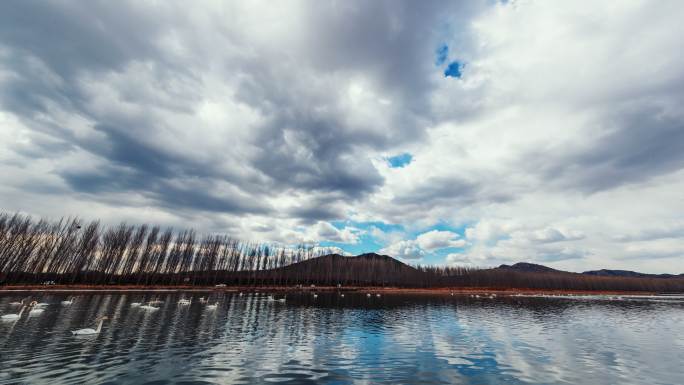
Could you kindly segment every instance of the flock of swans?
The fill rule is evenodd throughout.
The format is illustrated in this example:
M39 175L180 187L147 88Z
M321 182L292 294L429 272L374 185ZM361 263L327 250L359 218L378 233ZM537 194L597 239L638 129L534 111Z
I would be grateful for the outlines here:
M20 307L20 310L16 313L11 313L0 316L0 320L5 321L16 321L20 319L23 313L27 310L29 315L37 315L43 313L49 304L47 303L40 303L36 301L32 301L28 305L24 305L24 300L17 302L10 302L8 306L16 307ZM98 318L99 323L95 329L91 328L84 328L71 331L72 335L90 335L99 334L102 328L103 322L108 319L106 316ZM68 306L73 304L73 300L70 296L69 298L60 302L63 306Z
M37 315L43 313L50 304L42 302L32 301L27 305L24 304L26 300L22 300L17 302L11 302L7 305L11 307L20 307L19 312L1 315L0 320L5 321L18 321L26 310L29 315ZM145 302L132 302L129 306L148 311L152 311L159 310L163 301L157 298ZM102 329L104 321L109 318L104 316L97 319L97 327L80 329L71 331L72 335L90 335L99 334ZM205 297L199 297L199 303L203 305L206 310L216 310L219 305L218 301L211 303ZM271 302L286 303L286 296L281 298L277 298L272 295L267 295L266 300ZM182 298L177 301L178 306L188 306L192 304L193 299ZM74 302L73 297L69 297L59 303L64 306L71 306ZM312 296L314 299L318 297L317 293L313 292ZM339 293L340 298L345 298L345 293ZM371 293L366 293L367 298L373 297ZM241 297L245 294L241 292L237 295ZM381 297L381 294L377 293L375 297ZM254 295L260 295L257 291Z

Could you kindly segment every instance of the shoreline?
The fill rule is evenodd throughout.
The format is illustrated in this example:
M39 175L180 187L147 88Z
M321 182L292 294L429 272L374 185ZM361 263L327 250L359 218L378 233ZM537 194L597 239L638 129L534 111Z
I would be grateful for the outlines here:
M224 287L206 286L147 286L125 285L56 285L52 286L34 285L11 285L7 286L0 286L0 293L27 292L65 292L72 293L77 292L92 293L101 292L105 293L152 292L172 293L181 292L271 292L284 293L307 292L342 292L349 293L360 292L365 293L404 294L441 295L464 295L479 294L516 295L520 294L527 295L650 295L662 294L660 292L642 291L592 290L552 289L508 288L466 287L414 288L359 286L317 286L313 287L307 286L300 287L288 286L228 286Z

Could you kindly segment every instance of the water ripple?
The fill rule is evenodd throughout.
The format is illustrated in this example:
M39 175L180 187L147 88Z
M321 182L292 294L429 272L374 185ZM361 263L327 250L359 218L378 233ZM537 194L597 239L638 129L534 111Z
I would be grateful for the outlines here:
M363 294L347 294L343 302L336 294L321 294L314 300L309 294L289 295L286 304L274 302L261 295L212 294L211 302L219 301L218 309L210 310L195 300L190 306L177 306L178 299L211 294L162 294L158 310L149 312L129 304L133 302L147 302L153 297L129 294L78 295L71 306L60 306L61 296L50 294L36 300L51 303L42 314L0 324L0 384L109 383L153 384L171 383L214 384L304 384L311 383L348 384L365 383L396 384L500 383L525 384L619 383L684 384L684 338L684 299L677 297L622 297L618 299L599 297L502 297L494 299L392 295L368 298ZM69 331L94 326L97 319L105 314L110 318L99 335L75 337ZM0 312L12 311L8 304L18 296L1 295Z

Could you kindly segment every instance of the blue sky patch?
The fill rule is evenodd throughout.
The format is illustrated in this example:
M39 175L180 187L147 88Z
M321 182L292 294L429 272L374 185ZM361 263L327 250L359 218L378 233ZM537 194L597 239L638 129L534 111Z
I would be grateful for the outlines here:
M412 161L413 157L411 154L407 153L403 153L403 154L398 155L387 158L387 160L391 168L399 168L404 167L410 163Z
M462 74L463 65L459 62L457 61L452 61L447 67L444 71L444 76L446 77L450 77L461 78Z
M445 44L440 45L435 52L435 64L436 66L440 66L445 63L448 57L448 46Z

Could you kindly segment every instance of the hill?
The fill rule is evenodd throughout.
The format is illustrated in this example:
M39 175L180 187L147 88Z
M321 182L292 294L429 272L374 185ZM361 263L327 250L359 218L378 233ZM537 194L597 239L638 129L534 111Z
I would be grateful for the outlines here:
M614 277L647 278L680 278L684 277L684 274L677 275L675 274L651 274L625 270L618 270L603 269L599 270L586 271L579 274L591 276ZM498 269L531 273L557 273L578 274L555 269L543 265L524 262L519 262L512 265L503 264L494 269Z
M344 256L337 254L329 254L295 263L275 269L264 271L259 277L279 281L279 277L288 277L284 280L289 281L326 284L361 285L402 285L402 283L418 280L422 280L424 274L417 269L389 256L372 253L368 253L355 256Z
M509 265L503 264L496 269L512 270L522 272L560 272L560 271L549 267L537 264L522 262L520 262L513 265Z
M684 274L677 275L673 274L650 274L631 271L625 270L616 270L602 269L600 270L586 271L581 274L588 275L598 276L615 277L625 277L648 278L675 278L684 276Z

